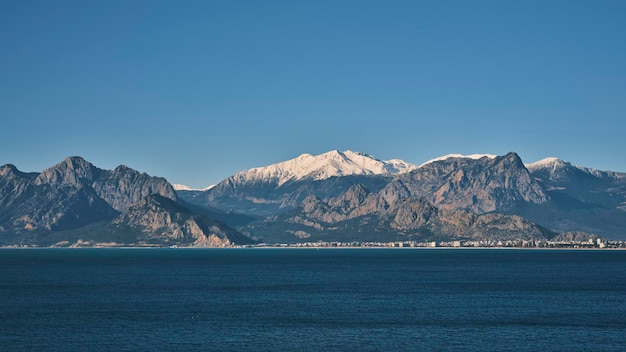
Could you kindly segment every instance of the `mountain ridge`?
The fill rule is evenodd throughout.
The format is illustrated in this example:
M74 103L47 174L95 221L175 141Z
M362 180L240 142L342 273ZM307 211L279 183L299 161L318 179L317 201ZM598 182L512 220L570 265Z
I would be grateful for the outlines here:
M229 209L238 212L266 216L271 216L297 209L307 197L313 195L325 204L342 194L355 185L361 184L372 193L380 193L379 202L390 204L399 199L414 197L425 199L439 209L464 210L478 214L495 213L523 216L556 232L584 230L615 238L626 238L626 234L619 229L626 224L626 197L625 174L575 166L568 162L558 161L554 157L525 165L517 153L511 152L501 156L489 154L451 154L433 159L408 171L392 175L363 175L335 176L322 180L304 179L280 185L266 181L236 182L231 176L211 190L194 194L195 198L186 200L196 203ZM566 185L559 184L555 178L546 177L541 174L546 165L552 165L551 169L560 174L563 170L570 170ZM281 175L273 175L276 180Z
M10 163L0 167L0 244L55 245L60 242L70 246L99 243L124 243L128 245L160 245L220 246L252 243L251 238L293 242L312 240L391 240L398 238L419 239L510 240L514 238L543 241L552 238L584 238L582 231L603 237L626 238L626 174L581 167L556 158L548 158L526 165L514 151L500 156L487 154L447 155L417 166L397 159L382 161L364 153L335 150L315 156L304 154L285 162L243 171L226 179L211 189L203 191L177 190L163 178L151 176L122 165L112 170L100 169L79 156L69 157L39 173L23 173ZM89 234L88 238L80 237L82 229Z
M124 245L168 245L222 246L237 243L247 244L253 242L224 224L208 219L207 215L214 215L243 222L248 221L234 215L223 214L211 209L202 210L202 214L196 214L179 204L177 195L172 187L164 178L150 176L123 165L109 171L98 168L81 157L69 157L39 173L22 173L13 165L0 166L0 245L53 245L57 243L82 246L97 243L116 243L110 239L120 239ZM153 207L143 210L144 217L138 217L142 207L158 204L160 209ZM152 231L161 236L149 236ZM74 245L69 239L75 240Z
M377 174L388 175L393 175L412 170L417 166L398 159L383 161L375 158L367 154L348 150L344 151L333 150L319 155L304 154L292 159L262 167L254 168L240 172L232 176L235 180L243 179L262 180L266 182L276 182L278 188L286 183L309 178L313 180L321 180L336 176L361 175L373 175Z

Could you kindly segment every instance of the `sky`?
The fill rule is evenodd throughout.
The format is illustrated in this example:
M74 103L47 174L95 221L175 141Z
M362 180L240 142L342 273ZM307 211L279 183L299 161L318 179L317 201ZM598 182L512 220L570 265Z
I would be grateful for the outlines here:
M335 149L364 152L383 160L398 158L418 165L440 155L485 153L502 155L514 150L527 163L555 156L581 166L626 172L626 1L566 1L366 1L236 1L132 1L0 1L0 165L11 164L26 172L41 171L71 156L81 156L99 168L112 169L121 164L176 183L202 188L243 170L287 160L304 153L319 154Z

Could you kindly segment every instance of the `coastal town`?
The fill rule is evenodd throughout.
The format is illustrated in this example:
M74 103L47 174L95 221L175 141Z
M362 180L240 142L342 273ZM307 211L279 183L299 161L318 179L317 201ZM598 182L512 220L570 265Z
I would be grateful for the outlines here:
M259 244L251 247L295 247L299 248L306 247L318 248L327 247L368 247L391 248L552 248L556 249L561 248L565 249L569 248L582 249L626 249L626 241L609 240L600 238L583 241L547 241L541 240L537 241L531 240L484 241L431 241L427 242L407 241L381 242L341 242L337 241L327 242L322 241L286 244Z

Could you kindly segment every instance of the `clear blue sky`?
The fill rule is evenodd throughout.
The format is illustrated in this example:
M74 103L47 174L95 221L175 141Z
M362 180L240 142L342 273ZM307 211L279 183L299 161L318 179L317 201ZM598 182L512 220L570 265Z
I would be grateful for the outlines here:
M588 167L626 172L626 2L620 1L238 1L0 1L0 165L11 163L24 171L40 171L71 155L80 155L99 167L109 169L121 164L180 183L202 188L239 171L289 159L303 153L317 154L333 149L362 151L383 159L399 158L417 164L446 153L518 153L528 163L551 155Z

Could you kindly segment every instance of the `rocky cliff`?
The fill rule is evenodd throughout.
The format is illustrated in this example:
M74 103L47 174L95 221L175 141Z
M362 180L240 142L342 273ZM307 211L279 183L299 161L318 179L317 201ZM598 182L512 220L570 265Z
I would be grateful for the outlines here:
M154 194L146 197L129 208L114 220L107 228L108 233L127 233L130 237L129 243L161 245L195 246L206 247L219 247L234 244L249 244L254 242L224 224L211 220L203 216L195 214L188 209L168 198Z
M94 189L81 181L90 173L97 170L81 167L88 165L81 163L76 165L75 160L66 159L68 166L76 168L76 173L61 171L61 168L40 174L26 173L19 172L13 165L6 165L0 168L0 233L7 233L17 235L30 232L59 231L84 226L92 222L111 219L119 213L98 196Z
M391 175L360 175L336 176L318 180L305 178L278 185L277 180L282 177L277 167L266 178L242 177L253 173L241 173L240 177L231 177L209 192L201 193L193 202L210 203L222 208L270 218L265 225L281 228L271 220L284 215L302 208L307 215L307 221L320 221L328 224L349 221L359 216L372 216L393 210L394 205L411 198L426 201L439 210L461 210L478 215L500 214L521 216L556 232L585 231L616 239L626 239L626 174L580 167L552 158L531 164L525 165L517 154L510 153L501 156L489 155L451 155L434 159L415 168ZM360 231L362 222L350 222L340 225ZM402 223L402 211L395 223ZM297 220L291 219L290 224Z
M103 170L96 167L82 158L78 157L69 157L60 163L42 172L35 180L35 185L49 185L53 187L64 186L88 186L94 189L95 193L116 210L121 212L144 197L151 194L159 194L176 201L177 195L171 185L164 178L153 177L122 165L112 170Z
M247 218L213 209L209 209L193 206L195 212L177 202L177 197L172 187L165 179L151 176L123 166L110 170L99 169L80 157L70 157L40 173L22 173L12 165L0 166L0 245L55 246L195 246L214 247L235 244L247 244L253 241L224 224L206 217L212 216L244 223L252 221Z
M534 179L526 168L517 154L509 153L505 155L493 158L485 157L479 159L463 158L451 158L429 163L412 172L398 177L393 182L398 183L408 191L410 195L424 198L433 204L441 208L462 209L476 213L503 212L523 203L544 204L549 200L541 183ZM399 185L390 185L391 188Z
M215 206L224 209L232 209L254 215L268 215L295 208L306 197L313 194L323 199L328 199L336 196L355 184L362 183L371 188L377 189L383 186L392 177L413 170L416 166L397 159L386 161L379 160L367 154L348 151L343 152L335 150L319 155L304 154L288 161L243 171L227 178L211 189L194 195L186 200L199 204Z
M80 157L68 157L60 163L39 173L22 173L13 165L0 166L0 244L11 244L27 242L33 244L49 233L80 228L97 222L110 221L126 210L133 204L150 194L158 194L173 199L177 199L176 193L164 178L152 177L123 166L118 167L114 170L101 170Z
M251 225L248 230L256 236L261 237L267 242L278 241L291 242L325 240L331 239L344 241L365 240L387 241L392 240L480 240L487 241L510 240L544 240L552 237L556 234L526 219L515 215L489 214L480 215L464 210L437 207L424 198L412 196L402 197L389 197L389 190L385 189L377 193L371 193L362 185L355 185L343 194L326 202L314 196L307 197L296 210L277 217L267 219L262 225Z

